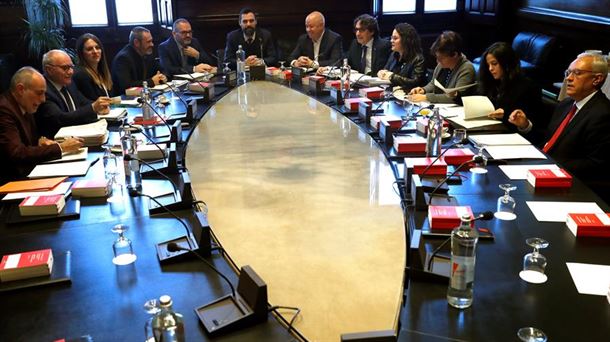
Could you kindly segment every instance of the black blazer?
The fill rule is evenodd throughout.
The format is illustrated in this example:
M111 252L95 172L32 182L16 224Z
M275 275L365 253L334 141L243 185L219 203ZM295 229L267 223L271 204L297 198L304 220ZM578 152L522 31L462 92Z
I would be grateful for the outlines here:
M404 61L399 58L399 53L397 52L391 53L384 68L394 73L390 78L392 86L399 86L408 91L413 88L425 85L425 74L424 57L421 55L416 55L412 61Z
M98 86L93 79L89 74L84 68L79 66L76 70L72 78L72 81L75 85L77 89L81 92L83 96L92 101L96 100L101 96L107 96L111 95L112 90L108 90L108 95L103 88Z
M61 127L79 125L91 123L97 121L97 114L91 105L92 101L83 96L73 83L66 87L76 107L75 111L69 111L59 91L47 80L46 101L40 105L34 116L35 117L39 135L52 139Z
M610 100L599 90L574 117L564 130L548 153L554 159L570 172L578 177L595 190L594 184L602 182L608 185L608 169L610 165ZM546 130L546 138L543 144L549 140L569 111L574 101L567 98L558 105Z
M342 37L329 29L326 29L321 41L318 58L318 62L319 66L329 66L334 64L338 65L343 56ZM315 56L314 57L313 41L309 38L307 34L303 34L299 38L296 46L289 58L289 62L297 59L301 56L306 56L313 60Z
M124 95L125 89L136 86L141 87L143 81L147 81L149 86L155 86L152 77L161 69L152 55L143 57L139 55L133 47L128 44L120 50L114 58L112 64L113 95Z
M228 62L231 68L235 71L236 65L236 52L239 46L240 44L245 52L246 57L254 55L261 59L261 42L262 44L262 48L263 58L267 66L275 66L278 60L276 48L270 31L260 28L256 28L255 40L250 44L247 43L244 38L243 31L239 29L229 32L226 37L226 44L224 58L224 62Z
M197 39L193 38L190 46L199 52L199 58L187 57L186 64L187 71L183 69L182 62L182 57L178 45L173 36L171 36L160 44L158 50L161 67L165 75L169 77L177 74L192 73L193 71L193 67L202 63L216 66L217 62L205 52L203 48Z
M378 71L383 69L391 52L391 44L388 40L377 37L373 41L371 60L371 75L376 76ZM364 72L364 66L361 65L362 47L355 38L351 44L347 54L348 62L352 69Z

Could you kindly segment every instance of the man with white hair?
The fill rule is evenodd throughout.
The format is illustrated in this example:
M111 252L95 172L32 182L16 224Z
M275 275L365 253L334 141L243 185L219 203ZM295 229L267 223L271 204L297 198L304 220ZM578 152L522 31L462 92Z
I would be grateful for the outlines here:
M44 138L39 135L33 115L45 100L46 83L44 77L37 71L30 67L22 67L12 77L9 90L0 96L0 160L3 166L0 170L0 184L27 176L35 165L45 161L61 158L62 152L76 152L83 144L81 139L73 138L67 139L60 143Z
M107 97L100 97L93 102L85 97L76 87L72 81L72 77L74 73L74 66L71 59L67 53L61 50L52 50L43 55L42 65L47 84L46 95L46 100L38 109L35 116L39 132L41 135L52 139L59 129L63 127L90 123L97 121L97 115L109 112L110 99Z
M322 13L315 11L307 16L305 22L306 34L301 35L297 41L297 45L289 57L292 66L298 67L313 68L315 69L321 66L327 66L337 64L343 56L342 37L329 29L325 29L325 19Z

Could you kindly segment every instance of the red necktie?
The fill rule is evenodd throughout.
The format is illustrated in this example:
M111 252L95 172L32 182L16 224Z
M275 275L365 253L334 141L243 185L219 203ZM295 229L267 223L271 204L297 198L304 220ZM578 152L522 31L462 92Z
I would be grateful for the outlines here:
M577 108L575 104L573 104L570 110L553 135L543 148L543 150L546 154L552 148L558 138L562 133L576 112Z

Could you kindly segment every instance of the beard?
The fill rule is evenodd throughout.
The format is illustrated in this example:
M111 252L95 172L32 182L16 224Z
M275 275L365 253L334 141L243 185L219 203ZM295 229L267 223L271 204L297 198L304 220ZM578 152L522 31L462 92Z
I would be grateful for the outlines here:
M254 35L255 29L250 27L248 27L243 30L243 31L246 37L252 37Z

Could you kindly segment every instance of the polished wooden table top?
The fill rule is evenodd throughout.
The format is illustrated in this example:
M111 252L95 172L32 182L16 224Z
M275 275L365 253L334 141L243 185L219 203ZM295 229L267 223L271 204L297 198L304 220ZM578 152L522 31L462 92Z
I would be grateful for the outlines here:
M210 224L223 247L238 266L250 264L268 285L270 304L301 307L301 316L295 321L295 328L309 340L338 340L341 333L397 328L403 292L403 280L405 261L405 233L399 195L393 190L394 176L386 159L373 140L348 119L316 100L293 90L271 82L253 82L237 88L219 101L206 115L195 129L188 145L186 160L196 197L208 203ZM285 312L285 318L290 319L293 313Z

